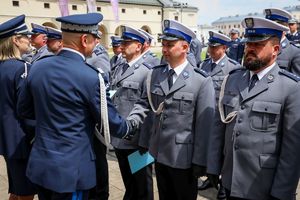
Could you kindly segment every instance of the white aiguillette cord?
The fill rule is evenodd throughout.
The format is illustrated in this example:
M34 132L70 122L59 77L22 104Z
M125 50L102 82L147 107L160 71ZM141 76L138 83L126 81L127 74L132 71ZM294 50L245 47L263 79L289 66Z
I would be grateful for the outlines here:
M101 73L98 73L99 80L100 86L100 103L101 121L100 130L99 132L96 125L95 130L95 134L98 139L105 145L108 147L110 144L110 134L108 118L107 100L106 97L106 89L104 81L102 76ZM102 127L103 129L104 136L101 135Z

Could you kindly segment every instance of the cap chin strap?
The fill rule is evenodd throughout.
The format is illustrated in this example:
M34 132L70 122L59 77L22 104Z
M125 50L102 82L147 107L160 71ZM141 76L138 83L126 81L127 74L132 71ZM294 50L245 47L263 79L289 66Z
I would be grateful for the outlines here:
M157 115L161 114L163 112L164 106L164 101L160 103L157 109L157 111L154 107L152 100L151 91L150 92L151 86L151 80L153 69L151 69L147 76L146 83L146 87L148 99L150 106L153 112Z
M226 83L229 76L230 75L226 75L222 83L219 97L218 105L221 121L226 124L227 124L233 121L234 119L237 115L238 111L234 111L230 113L225 117L224 107L223 106L222 101L224 96L224 92Z

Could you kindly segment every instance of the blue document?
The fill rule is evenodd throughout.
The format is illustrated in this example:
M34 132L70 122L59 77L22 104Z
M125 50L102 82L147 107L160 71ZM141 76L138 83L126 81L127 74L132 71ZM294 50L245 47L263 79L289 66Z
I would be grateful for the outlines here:
M130 164L131 173L133 174L139 170L150 164L154 162L154 158L147 152L145 154L141 155L138 150L128 156L129 166Z

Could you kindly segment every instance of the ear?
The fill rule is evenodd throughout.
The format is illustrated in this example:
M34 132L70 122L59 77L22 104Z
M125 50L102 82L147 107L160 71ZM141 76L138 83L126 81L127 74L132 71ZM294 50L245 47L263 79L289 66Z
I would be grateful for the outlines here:
M278 54L280 50L280 45L274 45L273 50L273 55L278 55Z
M185 41L183 41L182 46L183 50L186 52L190 51L189 50L189 46L190 47L188 43Z
M88 41L88 39L87 34L84 34L80 36L80 40L81 44L83 47L87 47Z
M136 51L138 52L142 50L143 45L142 44L138 42L137 44L137 48Z
M12 37L12 41L18 48L19 46L19 39L15 36Z

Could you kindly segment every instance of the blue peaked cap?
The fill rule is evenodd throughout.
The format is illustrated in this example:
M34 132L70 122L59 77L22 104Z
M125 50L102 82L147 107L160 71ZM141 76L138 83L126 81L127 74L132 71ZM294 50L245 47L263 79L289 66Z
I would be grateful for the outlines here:
M111 36L112 46L120 46L121 45L122 39L120 37L116 36Z
M29 30L25 23L25 15L20 15L1 24L0 25L0 36L1 40L3 38L9 37L13 35L21 34L26 35L32 34Z
M86 33L94 35L100 39L101 35L99 35L98 29L99 30L98 24L103 20L103 15L99 13L89 13L85 14L80 14L72 15L56 18L56 21L61 22L61 30L64 32L82 33Z
M227 36L218 32L214 31L209 31L209 34L210 36L208 40L208 42L209 40L208 45L211 46L228 45L231 41L231 39Z
M47 35L48 39L62 39L62 32L59 30L54 28L48 27L46 27Z
M196 38L196 34L190 29L184 25L174 20L164 20L163 23L163 35L159 37L161 38L159 39L168 40L177 40L181 39L187 41L189 44L192 40L192 39Z
M292 15L288 12L284 10L276 8L269 8L271 9L266 9L264 10L265 16L265 18L269 19L273 21L288 22L291 18L292 20Z
M33 23L31 23L32 31L34 34L47 34L46 26L45 28L44 26Z
M143 44L144 44L144 42L148 40L148 39L147 35L146 35L140 31L137 30L137 29L127 26L122 26L122 32L123 30L122 36L123 37L121 37L123 41L126 40L134 40L139 42Z
M283 31L288 31L289 29L285 26L271 20L263 18L257 17L248 17L250 18L246 18L242 21L242 25L245 29L245 37L244 42L258 42L266 40L274 36L278 37L280 41Z

